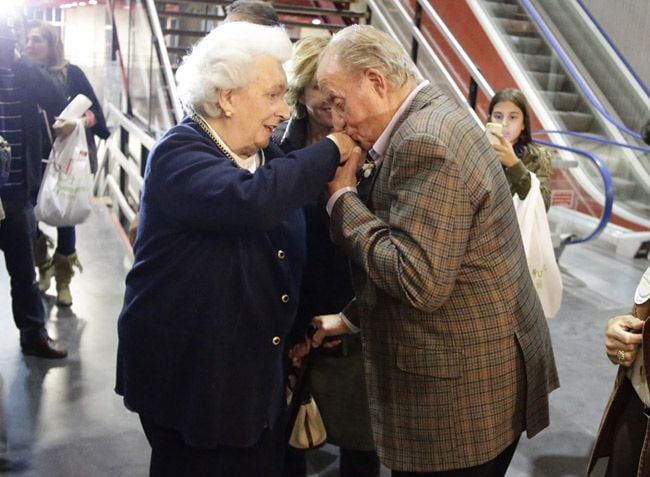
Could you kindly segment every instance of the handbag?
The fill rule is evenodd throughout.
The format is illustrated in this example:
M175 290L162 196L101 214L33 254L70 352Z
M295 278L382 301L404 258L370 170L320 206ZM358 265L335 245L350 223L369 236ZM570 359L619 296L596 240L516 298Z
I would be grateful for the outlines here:
M515 193L513 200L524 247L529 270L534 285L547 318L553 318L558 312L562 303L563 285L561 276L554 252L546 211L541 193L539 179L531 171L531 187L526 197L523 201Z
M35 208L35 215L38 220L57 227L73 226L81 223L90 215L92 208L92 187L93 183L88 156L88 146L85 131L81 120L77 120L77 127L65 138L57 137L54 141L40 187Z
M289 435L288 442L291 447L304 450L318 447L325 443L327 436L325 425L317 405L306 384L310 366L310 358L306 357L302 368L290 370L287 386L287 400L289 407Z

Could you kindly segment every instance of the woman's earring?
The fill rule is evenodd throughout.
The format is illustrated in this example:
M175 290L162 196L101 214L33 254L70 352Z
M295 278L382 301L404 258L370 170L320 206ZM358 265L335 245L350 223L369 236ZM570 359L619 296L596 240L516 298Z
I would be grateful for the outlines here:
M224 110L224 115L228 118L232 117L232 112L228 110L226 110L225 112Z

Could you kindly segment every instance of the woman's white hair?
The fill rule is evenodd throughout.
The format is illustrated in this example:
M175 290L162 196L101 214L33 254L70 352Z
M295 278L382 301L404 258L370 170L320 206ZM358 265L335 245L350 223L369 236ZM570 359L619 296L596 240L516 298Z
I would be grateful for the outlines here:
M217 102L217 91L237 89L246 86L255 79L257 73L254 68L255 58L261 56L270 56L282 63L290 58L292 50L291 41L282 28L265 26L244 22L234 22L221 24L194 46L191 53L183 58L183 61L176 74L179 97L187 114L193 111L212 117L218 117L223 114Z

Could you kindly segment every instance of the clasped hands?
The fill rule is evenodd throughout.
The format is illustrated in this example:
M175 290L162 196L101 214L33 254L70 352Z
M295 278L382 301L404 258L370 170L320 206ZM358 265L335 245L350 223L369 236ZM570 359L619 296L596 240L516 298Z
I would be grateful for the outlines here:
M629 314L616 316L608 320L606 330L606 338L605 342L607 357L615 364L627 367L631 366L635 360L639 347L642 342L643 321Z
M326 136L333 141L338 147L340 154L340 164L333 179L328 184L328 190L330 195L344 187L356 187L357 181L357 173L364 161L365 155L361 148L346 134L339 132L335 132Z

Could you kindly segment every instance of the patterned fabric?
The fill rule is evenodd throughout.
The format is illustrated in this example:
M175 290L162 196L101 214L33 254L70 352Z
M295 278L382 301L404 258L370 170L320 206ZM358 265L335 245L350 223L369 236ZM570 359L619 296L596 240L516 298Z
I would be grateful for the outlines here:
M23 123L21 103L18 99L18 87L13 69L4 67L0 71L0 135L10 144L12 156L10 174L7 181L2 187L2 198L6 199L26 197L25 178L25 162L23 156Z
M529 172L534 173L540 181L540 188L547 212L551 205L551 195L550 178L551 160L546 149L533 143L530 143L525 146L516 145L514 149L517 156L521 161L509 168L505 170L512 196L517 193L520 199L525 199L531 186L531 180Z
M526 430L530 438L549 424L548 393L559 385L547 323L530 278L508 187L497 158L474 121L431 85L419 92L393 133L390 144L376 173L366 205L356 194L343 194L333 208L330 230L333 238L352 258L356 300L344 310L349 319L361 324L367 383L374 437L381 461L392 470L416 472L439 471L475 466L494 458Z

